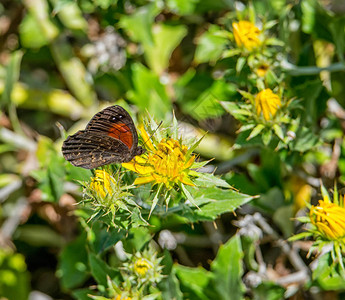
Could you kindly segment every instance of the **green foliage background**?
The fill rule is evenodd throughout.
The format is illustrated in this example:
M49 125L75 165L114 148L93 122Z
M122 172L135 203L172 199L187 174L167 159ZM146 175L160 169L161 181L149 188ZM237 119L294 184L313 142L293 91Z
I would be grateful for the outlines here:
M89 299L89 294L107 296L107 275L121 287L120 261L113 246L121 240L127 253L141 251L149 244L154 245L162 260L164 279L146 293L165 299L280 299L284 298L311 299L330 293L335 296L343 297L344 279L328 256L305 258L310 246L309 241L288 243L284 241L301 230L301 225L292 218L306 210L295 202L301 184L308 185L310 192L303 195L314 204L320 197L320 178L328 190L336 183L341 188L345 182L345 89L344 81L345 9L342 1L295 1L275 0L235 2L231 0L155 1L87 0L5 0L0 3L0 226L0 297L20 300L37 290L56 299ZM172 121L173 112L187 136L205 137L196 150L201 160L212 160L205 171L215 174L205 190L198 190L193 195L197 203L206 203L201 211L180 206L175 213L156 212L149 221L152 226L115 230L100 222L86 223L91 211L75 205L83 197L77 181L87 181L92 175L91 171L73 167L62 158L61 145L66 136L84 127L89 119L102 108L116 103L124 107L131 113L137 125L148 114L168 127ZM249 120L251 106L245 101L264 87L278 90L288 104L277 123L264 123L256 118ZM254 55L241 53L234 42L231 23L246 18L266 28L267 46L264 52ZM177 246L169 251L159 244L159 235L167 229L177 242ZM258 61L268 63L269 70L264 80L252 75ZM225 181L237 191L223 189ZM243 222L244 216L252 216L252 221Z

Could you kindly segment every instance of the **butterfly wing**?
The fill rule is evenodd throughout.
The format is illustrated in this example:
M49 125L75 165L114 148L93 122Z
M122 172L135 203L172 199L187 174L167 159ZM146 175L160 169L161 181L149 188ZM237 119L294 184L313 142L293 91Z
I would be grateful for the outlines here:
M97 131L91 131L82 130L73 135L68 137L64 142L62 148L62 152L65 159L69 161L72 165L88 169L92 169L104 165L112 163L121 163L130 161L133 157L125 144L119 140L107 135L97 133Z
M128 112L120 106L116 105L105 108L96 114L90 121L87 125L85 131L94 132L100 134L109 136L113 138L121 141L128 147L128 151L133 152L137 148L138 142L138 138L134 123Z

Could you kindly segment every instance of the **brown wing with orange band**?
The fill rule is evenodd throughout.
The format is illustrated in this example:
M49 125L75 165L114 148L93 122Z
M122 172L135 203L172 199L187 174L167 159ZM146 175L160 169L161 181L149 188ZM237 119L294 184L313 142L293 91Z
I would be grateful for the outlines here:
M79 131L73 135L69 136L64 142L62 148L63 157L75 166L90 169L113 163L118 163L129 162L135 156L145 153L145 149L139 146L137 133L133 122L129 114L121 106L110 106L95 115L87 125L85 130Z
M125 144L118 140L106 135L101 135L93 131L89 131L81 130L66 139L63 144L62 149L63 156L74 166L90 169L96 168L103 165L113 163L121 163L130 161L133 157L133 156Z
M116 104L115 106L111 106L101 111L94 116L87 125L85 130L88 131L97 132L100 134L105 134L122 142L127 146L130 152L137 147L138 139L136 130L133 122L130 116L126 110Z

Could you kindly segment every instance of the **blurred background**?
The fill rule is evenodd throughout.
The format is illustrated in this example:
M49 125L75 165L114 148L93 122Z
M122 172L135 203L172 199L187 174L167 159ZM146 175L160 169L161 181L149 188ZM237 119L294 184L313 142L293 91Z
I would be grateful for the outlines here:
M158 122L162 121L169 126L174 112L185 135L200 137L208 132L196 151L203 160L213 159L205 171L214 172L243 193L262 196L251 206L246 206L238 212L239 216L259 211L265 215L284 239L294 233L294 224L291 220L307 201L319 199L320 177L328 188L336 181L344 185L345 159L343 132L345 127L344 43L345 5L343 1L299 1L271 0L247 2L218 0L167 1L87 0L0 0L0 294L1 299L39 299L73 299L69 284L58 280L69 256L62 249L81 234L81 228L73 211L81 197L81 191L76 181L91 176L91 171L72 167L63 159L60 148L65 137L83 128L94 114L106 106L119 103L130 112L136 124L149 114ZM243 91L254 94L260 89L257 84L260 80L273 89L278 86L285 99L298 99L294 108L288 108L290 120L299 120L295 126L283 128L285 136L289 133L295 141L288 146L274 143L269 147L259 139L248 140L248 135L237 135L243 123L223 102L243 102ZM209 267L210 260L214 259L219 245L238 230L231 221L238 218L232 214L225 214L216 221L217 231L211 222L196 224L194 230L182 224L168 229L189 236L172 254L174 259L184 265ZM254 56L239 51L232 33L231 23L248 17L255 21L270 40L263 52ZM289 266L282 268L281 256L270 248L272 240L263 244L276 276L288 273ZM265 62L270 74L258 81L259 75L252 76L254 62ZM83 278L74 285L92 285ZM301 250L305 255L309 247L304 245Z

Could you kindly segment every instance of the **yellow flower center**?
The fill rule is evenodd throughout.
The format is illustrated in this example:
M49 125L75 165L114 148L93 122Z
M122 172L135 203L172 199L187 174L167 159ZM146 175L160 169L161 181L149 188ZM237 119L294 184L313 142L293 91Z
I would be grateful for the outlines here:
M135 273L142 277L144 277L148 271L148 270L152 269L152 264L147 260L143 258L141 258L137 260L134 265L134 269Z
M327 201L319 200L318 206L312 206L310 210L310 217L312 224L316 226L319 232L324 236L330 240L337 240L345 237L345 208L338 205L334 203L329 202L325 199Z
M258 67L256 70L256 74L260 77L264 77L269 69L269 65L268 65L264 63L259 66Z
M130 297L125 297L127 296L123 297L121 295L117 295L117 297L112 299L117 300L132 300L132 298Z
M91 177L90 189L92 190L101 197L104 198L108 195L112 196L113 192L112 185L116 184L115 180L111 177L109 173L103 170L96 170L95 173L95 177Z
M237 23L232 23L235 41L238 47L243 47L250 51L251 51L261 45L261 40L259 39L260 31L252 22L248 21L240 21Z
M154 184L164 183L168 189L181 182L188 185L193 185L193 184L188 175L189 169L195 161L195 156L191 155L192 156L187 155L188 148L180 143L179 141L172 139L162 139L160 143L155 147L152 146L151 152L148 152L146 156L137 157L132 162L123 164L123 166L136 172L144 176L135 180L135 184L141 184L149 182L154 182Z
M258 93L255 99L256 110L258 117L262 111L264 118L266 121L274 117L278 109L281 105L281 101L278 95L274 94L272 90L270 89L265 89Z
M156 153L152 154L150 158L151 163L155 167L156 173L164 177L172 179L178 177L181 171L185 170L185 155L187 151L187 147L179 144L179 142L174 140L167 140L163 139L158 145L158 149L157 149Z

